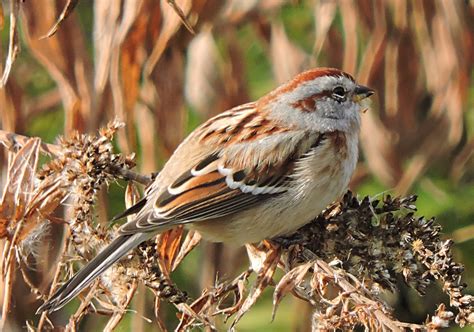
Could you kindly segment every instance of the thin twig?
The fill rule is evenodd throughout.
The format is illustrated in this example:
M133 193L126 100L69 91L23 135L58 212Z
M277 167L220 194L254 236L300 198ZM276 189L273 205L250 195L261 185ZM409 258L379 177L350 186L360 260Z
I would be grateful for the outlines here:
M0 322L0 331L4 331L4 329L8 315L11 303L11 295L13 280L12 276L14 271L13 265L15 260L11 259L5 263L8 264L4 280L3 290L4 294L2 308L2 316Z
M59 27L65 20L73 11L77 4L78 4L79 0L68 0L60 15L54 24L50 29L44 36L40 37L40 40L43 39L51 37L56 33Z
M153 176L142 175L124 168L118 167L114 165L110 165L108 169L109 169L110 173L113 174L117 175L125 180L131 180L138 183L145 185L148 185L153 180Z
M178 6L174 0L167 0L168 4L173 8L176 13L180 18L183 24L188 30L190 32L194 35L196 34L195 30L194 29L186 17L184 13L180 7Z

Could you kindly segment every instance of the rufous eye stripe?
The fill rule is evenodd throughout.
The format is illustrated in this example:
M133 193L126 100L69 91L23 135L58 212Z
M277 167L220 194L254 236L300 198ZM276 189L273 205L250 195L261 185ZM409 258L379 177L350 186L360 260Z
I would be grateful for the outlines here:
M308 113L316 111L316 101L323 98L332 96L330 91L324 91L310 96L297 102L291 104L293 107L303 112L307 112Z

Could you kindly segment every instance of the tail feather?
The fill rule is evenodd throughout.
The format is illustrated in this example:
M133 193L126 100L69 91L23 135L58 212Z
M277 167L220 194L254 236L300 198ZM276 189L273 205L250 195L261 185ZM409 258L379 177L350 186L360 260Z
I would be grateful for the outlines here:
M122 235L117 238L108 246L102 251L92 260L88 263L77 273L54 293L49 300L39 307L36 314L46 311L56 311L65 305L92 282L97 277L132 249L150 238L154 234L146 233L137 233L129 235Z
M147 202L147 197L143 198L135 204L121 213L113 217L111 221L113 222L123 218L130 215L137 213L142 210L145 205Z

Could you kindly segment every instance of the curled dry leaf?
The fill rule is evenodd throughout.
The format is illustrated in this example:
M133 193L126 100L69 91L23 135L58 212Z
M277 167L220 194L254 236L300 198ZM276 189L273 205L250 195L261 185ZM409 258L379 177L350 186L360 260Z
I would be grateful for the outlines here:
M260 269L257 273L257 278L254 285L252 290L243 303L236 315L232 323L231 328L232 329L249 309L254 305L257 300L261 295L264 289L268 286L273 283L273 276L280 259L281 252L280 252L279 248L271 248L264 254L265 258Z
M243 306L245 299L245 290L246 292L245 284L250 273L248 270L235 279L229 288L229 284L224 287L222 284L216 291L217 295L219 292L228 293L230 292L230 295L234 297L234 300L232 305L226 307L222 307L222 301L218 301L217 309L213 315L218 315L222 314L225 315L225 321L234 314ZM220 296L221 299L225 299L226 297Z
M179 249L179 252L175 256L172 267L172 271L174 271L182 261L200 242L202 237L199 233L193 230L190 231L189 230Z
M288 293L294 290L302 282L308 271L315 262L310 261L306 263L298 266L297 266L285 274L279 282L275 288L273 296L273 303L272 320L274 319L278 305L284 296Z
M125 192L125 203L126 209L128 209L134 205L139 200L140 196L138 190L136 186L133 182L129 182L127 185ZM133 215L128 218L130 221L133 217Z
M10 309L13 280L12 278L15 272L15 253L21 241L28 233L31 228L28 226L29 221L25 217L31 197L34 183L34 176L38 160L39 146L40 139L30 139L19 151L10 156L10 160L8 170L6 184L4 188L0 206L0 236L5 239L1 264L1 272L3 288L2 315L0 323L0 329L4 328L8 314Z
M183 237L184 230L183 226L179 226L163 233L159 235L157 240L158 260L160 267L161 272L165 274L168 278L171 272L174 261L179 251L182 237Z

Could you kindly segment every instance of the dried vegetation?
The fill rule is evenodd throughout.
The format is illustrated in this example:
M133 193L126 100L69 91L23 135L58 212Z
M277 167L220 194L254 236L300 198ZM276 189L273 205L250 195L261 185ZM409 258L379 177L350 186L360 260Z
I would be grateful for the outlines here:
M153 0L95 1L91 10L76 0L50 1L9 0L0 5L0 17L9 17L9 37L0 83L0 139L5 147L0 214L0 236L3 246L0 270L2 279L2 323L4 328L27 327L40 330L58 327L57 316L35 318L33 309L55 288L114 237L114 227L105 222L110 217L103 188L120 178L146 184L152 177L139 175L155 172L184 136L188 119L185 102L203 118L245 101L311 66L324 65L342 68L378 91L372 110L363 115L362 146L365 161L359 165L352 189L372 175L400 196L358 199L350 194L291 237L246 247L252 265L232 280L215 279L215 272L225 258L231 262L242 253L225 247L219 259L216 247L206 245L208 256L215 257L201 272L204 283L201 295L190 297L173 282L171 274L200 240L199 234L177 229L159 236L113 267L81 297L81 305L68 317L67 329L74 330L95 313L108 316L106 330L116 327L127 312L133 297L138 304L150 302L137 289L144 285L154 293L154 321L164 330L169 324L161 313L163 301L173 304L179 313L172 326L182 331L196 326L222 329L221 316L233 327L249 311L266 288L274 288L274 314L282 298L289 293L310 303L313 330L348 329L360 324L374 330L437 330L454 323L463 326L474 321L473 300L461 280L462 267L452 260L452 241L441 238L438 222L415 215L415 196L405 196L430 168L441 168L454 184L472 177L474 137L467 124L474 58L474 5L461 1L289 1ZM383 299L387 291L396 292L399 278L421 294L429 292L428 285L437 279L450 300L420 324L404 323ZM38 139L12 134L26 132L28 124L51 112L64 114L64 137L51 146ZM56 88L36 88L31 77L40 68ZM124 194L128 206L140 197L132 181ZM24 50L33 60L19 60L19 26L24 34ZM457 231L465 241L474 238L468 226ZM144 321L138 313L132 320L137 330ZM116 133L120 154L113 152L112 138ZM258 70L246 61L262 62L265 70ZM123 122L112 122L96 134L98 128L115 117ZM49 161L39 163L41 153L49 155ZM276 269L285 272L283 278L274 278ZM265 87L256 92L252 80ZM151 151L134 157L135 151ZM129 171L137 163L140 171ZM267 75L272 71L275 84Z
M258 246L247 245L251 266L232 281L216 280L214 287L208 288L194 301L174 284L170 274L200 241L199 234L178 228L165 233L139 247L135 253L109 270L88 291L77 310L69 319L68 328L75 330L86 315L95 312L111 316L106 326L107 331L113 329L121 320L140 282L155 294L155 316L163 330L166 326L159 318L160 301L172 302L180 313L178 330L186 330L194 326L205 326L217 331L214 317L220 315L232 320L232 328L254 304L266 288L275 284L273 277L276 269L281 269L286 273L276 284L273 297L274 315L281 298L290 292L314 306L313 325L314 330L351 329L360 324L374 330L400 330L407 329L435 330L448 326L453 321L462 327L474 320L474 296L464 294L465 285L461 280L462 266L453 261L451 251L452 241L440 239L440 226L433 220L415 216L415 196L395 199L388 195L381 200L358 199L348 192L340 202L330 207L312 222L290 236L265 242ZM73 134L70 139L60 139L57 145L43 145L39 139L3 134L1 138L12 152L1 207L1 233L5 241L2 269L4 282L3 318L8 317L11 298L12 276L17 266L36 295L45 300L49 293L35 287L28 277L28 253L35 255L35 246L39 246L48 223L67 223L62 251L55 271L51 290L77 270L75 262L87 260L114 237L114 230L94 223L94 206L100 186L124 176L138 178L128 170L134 164L132 158L112 153L111 138L121 124L114 122L96 136ZM401 322L395 319L390 308L381 298L384 291L396 291L396 280L400 276L422 296L426 293L427 286L435 280L440 280L450 300L448 310L444 304L422 325ZM67 202L71 211L71 218L66 221L57 219L53 213ZM36 172L38 158L41 149L53 154L53 159ZM127 205L131 205L138 197L131 183L126 193ZM55 327L44 312L37 328ZM249 287L249 276L256 274L255 282Z

